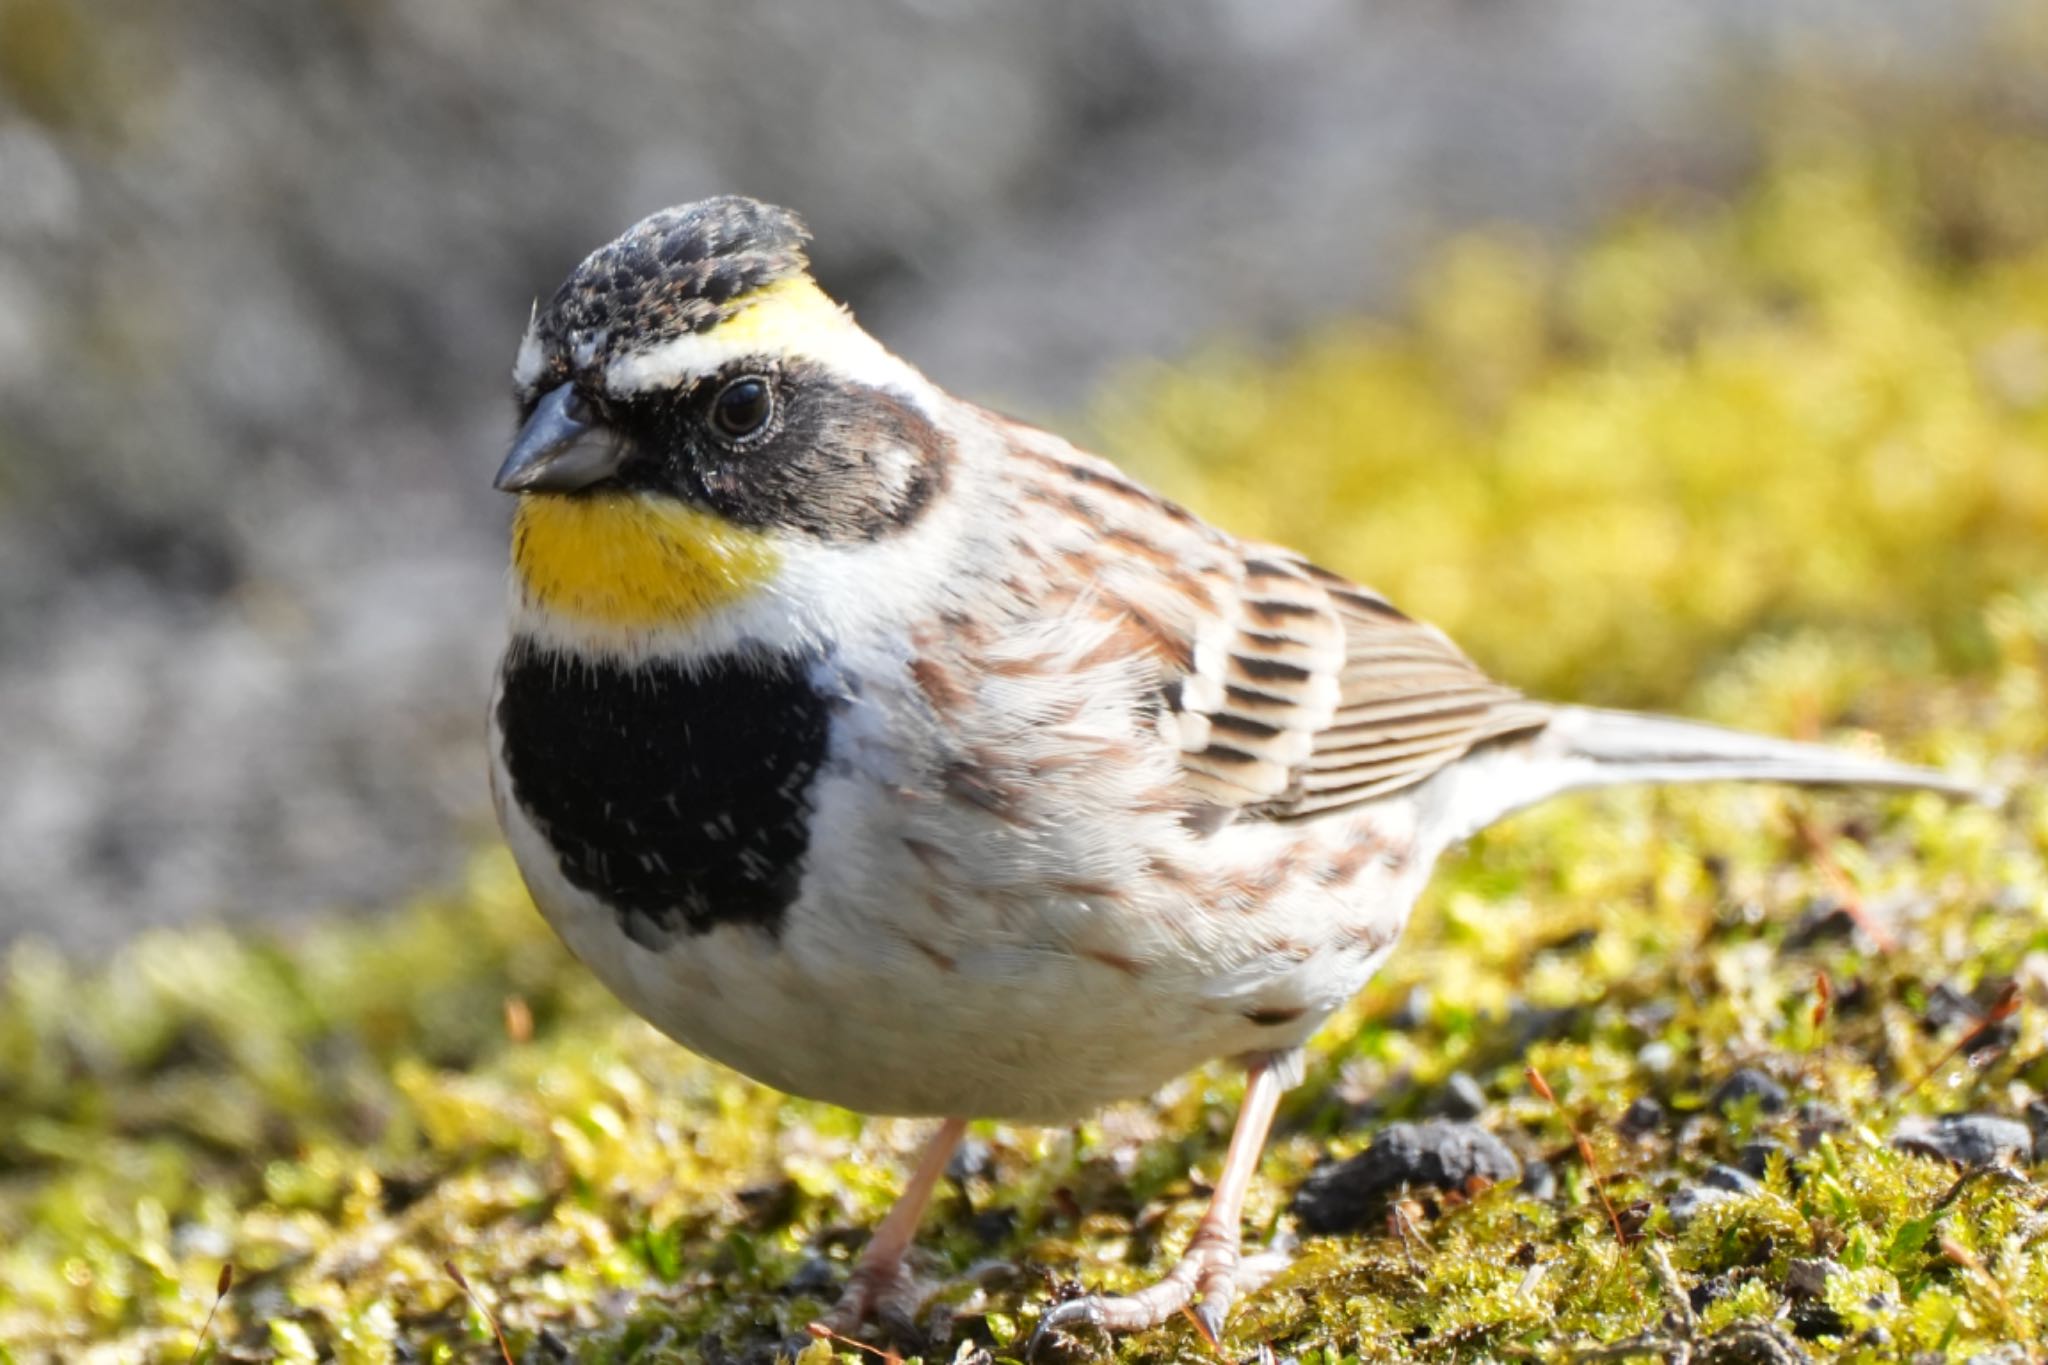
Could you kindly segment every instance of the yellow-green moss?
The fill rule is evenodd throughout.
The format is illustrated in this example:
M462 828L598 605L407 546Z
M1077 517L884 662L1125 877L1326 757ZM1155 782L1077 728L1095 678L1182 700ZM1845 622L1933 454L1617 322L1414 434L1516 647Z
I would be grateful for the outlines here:
M2048 1191L2025 1180L1972 1179L1886 1141L1902 1114L2018 1111L2048 1077L2048 361L2048 143L2017 102L1865 118L1838 100L1825 120L1791 115L1771 162L1739 199L1647 210L1564 261L1495 235L1454 244L1423 283L1412 320L1331 330L1273 363L1228 350L1121 383L1100 411L1110 445L1149 475L1234 528L1302 545L1447 625L1499 671L1536 691L1672 705L1758 727L1888 746L2014 785L2006 809L1755 790L1615 794L1531 811L1445 867L1415 930L1380 978L1325 1031L1283 1116L1247 1216L1254 1237L1283 1224L1288 1192L1319 1158L1360 1150L1380 1120L1419 1113L1454 1069L1485 1088L1488 1127L1559 1174L1552 1201L1507 1184L1460 1199L1418 1199L1406 1225L1308 1241L1290 1273L1244 1305L1226 1347L1240 1357L1262 1342L1301 1361L1565 1359L1595 1344L1791 1329L1784 1277L1795 1258L1837 1262L1822 1299L1841 1327L1801 1343L1812 1354L1871 1361L1982 1350L2048 1321ZM212 1329L210 1359L494 1360L487 1322L443 1266L452 1261L528 1360L706 1361L792 1342L831 1288L812 1260L843 1261L890 1200L918 1130L780 1098L688 1056L624 1014L547 936L501 851L482 852L465 884L379 918L323 921L291 934L154 932L91 967L16 945L0 986L0 1361L191 1359L224 1262L237 1280ZM1218 1068L1065 1131L987 1130L992 1165L941 1196L923 1243L967 1349L1014 1357L1055 1276L1126 1287L1160 1271L1184 1242L1221 1155L1238 1082ZM1970 1060L1920 1020L1936 986L1983 990L2020 983L2010 1046ZM1758 1188L1676 1223L1669 1196L1757 1136L1784 1142ZM1713 1085L1747 1065L1845 1120L1802 1137L1799 1115L1710 1108ZM1848 934L1787 943L1795 920L1849 888L1892 926L1891 952ZM1206 1356L1179 1323L1122 1344L1126 1359ZM1630 1242L1619 1244L1566 1123L1589 1141ZM1616 1121L1645 1094L1674 1115L1664 1130L1629 1138Z

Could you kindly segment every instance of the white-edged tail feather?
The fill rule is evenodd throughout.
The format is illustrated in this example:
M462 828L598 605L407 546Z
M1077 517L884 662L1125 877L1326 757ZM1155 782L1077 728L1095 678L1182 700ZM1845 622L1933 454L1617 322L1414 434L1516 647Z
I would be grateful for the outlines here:
M1478 750L1442 774L1443 825L1451 841L1463 838L1526 806L1569 792L1613 785L1694 783L1729 781L1928 790L1956 798L1995 804L2003 798L1999 791L1943 772L1822 745L1796 742L1667 717L1581 707L1559 707L1541 731Z

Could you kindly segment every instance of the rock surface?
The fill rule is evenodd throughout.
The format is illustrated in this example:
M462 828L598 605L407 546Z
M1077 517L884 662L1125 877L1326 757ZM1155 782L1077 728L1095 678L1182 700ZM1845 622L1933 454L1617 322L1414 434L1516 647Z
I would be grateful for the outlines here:
M1297 1191L1291 1206L1304 1231L1320 1234L1361 1229L1372 1225L1384 1212L1388 1198L1406 1187L1461 1192L1475 1179L1491 1184L1519 1177L1522 1168L1503 1143L1491 1133L1470 1123L1433 1119L1420 1123L1393 1123L1379 1132L1366 1152L1340 1163L1312 1172Z

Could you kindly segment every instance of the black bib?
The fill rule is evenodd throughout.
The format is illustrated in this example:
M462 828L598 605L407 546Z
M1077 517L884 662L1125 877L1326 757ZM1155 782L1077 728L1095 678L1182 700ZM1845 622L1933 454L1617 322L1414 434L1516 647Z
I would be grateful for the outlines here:
M797 893L807 844L807 793L825 755L830 703L811 686L809 659L744 657L630 666L579 659L519 644L506 661L498 717L514 797L547 839L568 882L610 904L628 936L652 948L680 933L700 934L722 924L751 924L774 935Z

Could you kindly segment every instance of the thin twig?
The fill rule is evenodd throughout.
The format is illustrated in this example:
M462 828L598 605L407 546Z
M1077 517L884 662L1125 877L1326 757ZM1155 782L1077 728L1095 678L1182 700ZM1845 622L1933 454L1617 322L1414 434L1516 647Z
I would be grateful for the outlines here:
M1829 846L1800 812L1793 810L1791 820L1794 830L1838 900L1844 912L1883 954L1895 953L1899 946L1895 937L1872 917L1864 899Z
M512 1354L499 1322L452 1260L444 1260L442 1264L444 1270L465 1294L487 1323L496 1339L505 1365L514 1365Z
M1625 1250L1630 1243L1616 1211L1605 1189L1604 1179L1590 1141L1582 1134L1536 1067L1531 1065L1525 1068L1525 1075L1536 1092L1554 1107L1567 1128L1594 1183L1596 1192L1613 1228L1618 1244Z
M874 1357L888 1365L903 1365L902 1357L892 1350L884 1350L839 1333L821 1321L814 1321L806 1325L805 1332L814 1339L831 1341L851 1348Z
M234 1281L234 1265L230 1262L222 1265L216 1281L216 1296L203 1323L201 1332L192 1354L187 1365L194 1365L207 1345L212 1324L223 1302L232 1290Z
M2021 1002L2017 983L2009 980L1975 1027L1962 1037L1929 1067L1910 1083L1895 1087L1888 1098L1895 1101L1915 1092L1945 1068L1958 1056L1973 1052L1995 1028L2018 1010Z

